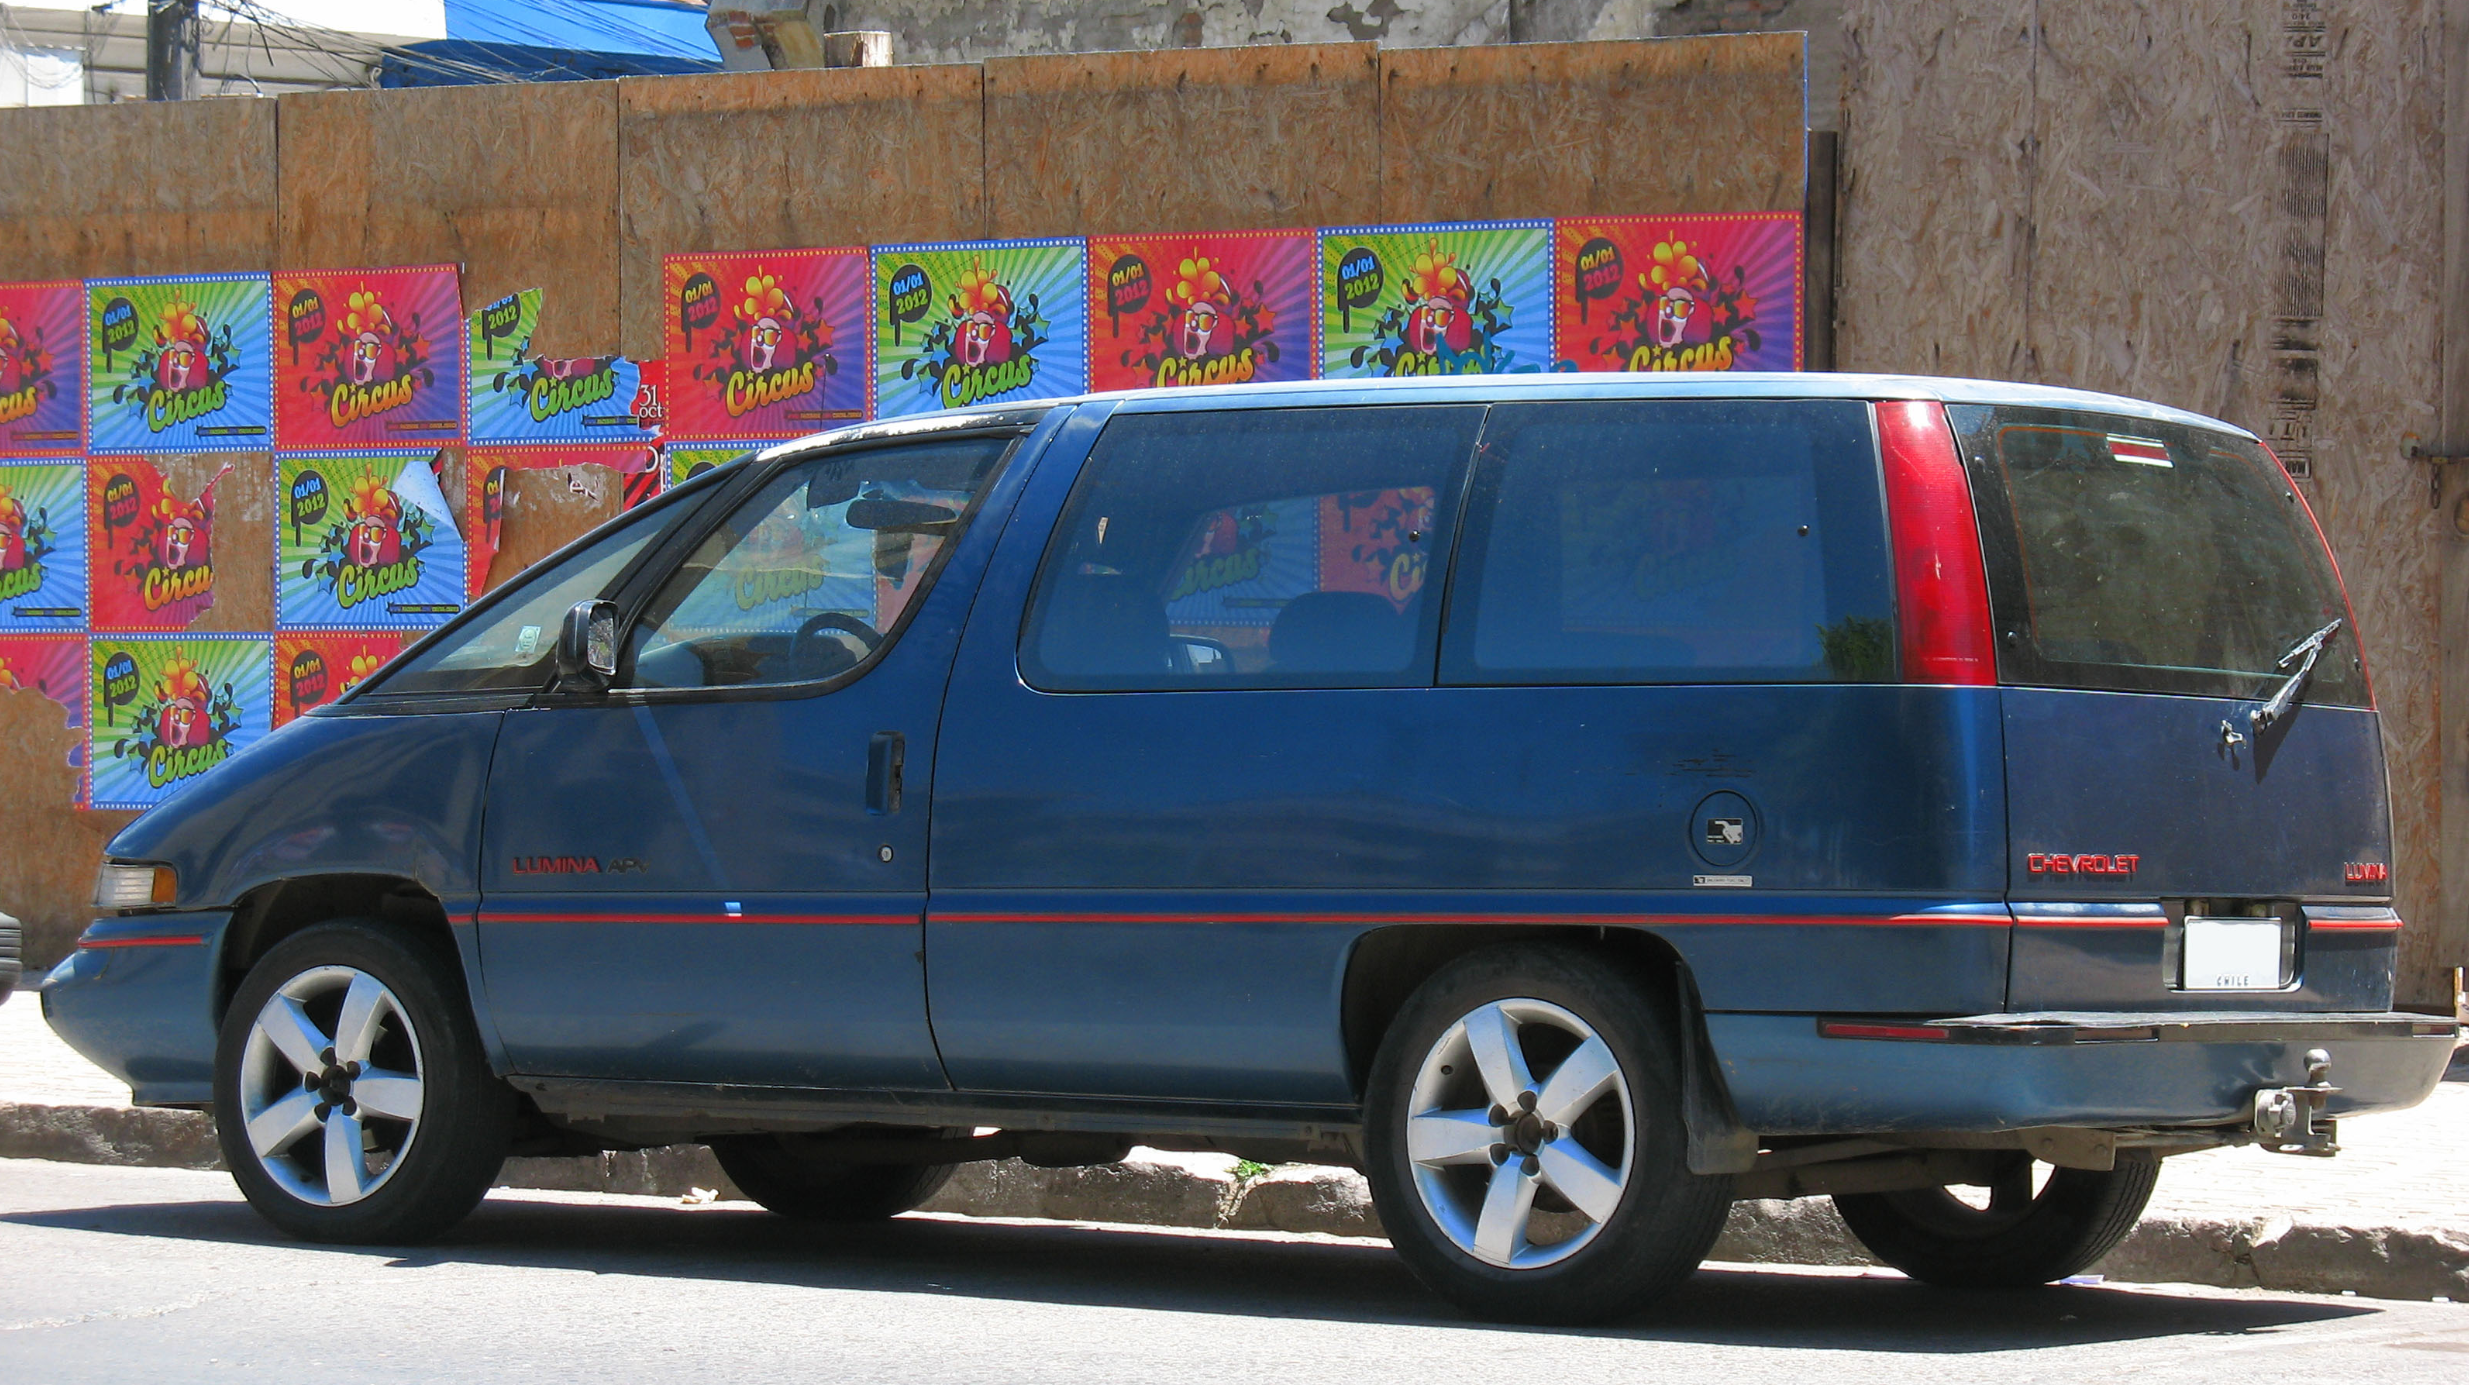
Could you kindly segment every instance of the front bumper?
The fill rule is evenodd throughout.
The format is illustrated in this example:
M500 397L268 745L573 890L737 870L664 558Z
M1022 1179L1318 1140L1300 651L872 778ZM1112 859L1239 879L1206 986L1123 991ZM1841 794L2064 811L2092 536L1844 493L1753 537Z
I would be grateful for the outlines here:
M217 967L228 910L143 915L96 921L80 939L78 949L50 973L40 986L43 1014L57 1035L73 1049L130 1085L137 1106L205 1106L212 1102Z
M2308 1051L2321 1049L2332 1058L2330 1116L2339 1117L2402 1109L2421 1102L2440 1081L2459 1033L2450 1021L2410 1014L2052 1012L1969 1016L1924 1021L1773 1015L1707 1014L1708 1034L1744 1126L1763 1135L1941 1131L2002 1131L2044 1126L2109 1128L2218 1126L2250 1120L2257 1091L2305 1084Z

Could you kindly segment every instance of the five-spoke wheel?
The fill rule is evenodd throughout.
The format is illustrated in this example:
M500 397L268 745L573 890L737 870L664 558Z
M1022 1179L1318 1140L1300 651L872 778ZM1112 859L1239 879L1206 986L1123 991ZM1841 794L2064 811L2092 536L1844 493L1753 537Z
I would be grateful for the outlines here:
M1657 1008L1647 975L1614 957L1557 945L1488 947L1445 966L1411 996L1387 1031L1368 1080L1366 1119L1367 1170L1378 1211L1395 1247L1427 1285L1479 1316L1534 1322L1593 1323L1638 1310L1691 1273L1719 1232L1729 1204L1729 1179L1690 1173L1680 1112L1681 1069L1672 1026Z
M1630 1092L1610 1049L1585 1021L1561 1005L1521 996L1483 1004L1451 1026L1425 1054L1415 1083L1407 1124L1408 1151L1422 1205L1454 1246L1487 1264L1524 1270L1554 1263L1587 1245L1618 1210L1631 1163L1627 1133L1635 1118Z
M486 1069L454 959L443 945L369 921L320 924L281 941L260 960L240 985L225 1019L216 1060L217 1136L236 1182L261 1213L292 1234L325 1241L410 1241L433 1235L470 1211L494 1179L511 1135L515 1099Z
M322 966L300 973L274 989L251 1025L242 1061L240 1100L248 1142L263 1167L289 1194L309 1204L329 1206L356 1202L386 1183L419 1131L422 1102L419 1037L399 1001L376 977L346 966Z

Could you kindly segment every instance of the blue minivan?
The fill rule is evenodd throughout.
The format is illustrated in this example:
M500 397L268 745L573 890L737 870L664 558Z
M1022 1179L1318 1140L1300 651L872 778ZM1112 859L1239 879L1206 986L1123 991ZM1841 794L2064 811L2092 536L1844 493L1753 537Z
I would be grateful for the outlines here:
M152 1105L211 1108L238 1185L279 1228L316 1240L397 1242L437 1234L473 1208L506 1157L707 1141L743 1191L778 1214L830 1223L913 1209L965 1160L1105 1163L1138 1145L1360 1167L1394 1246L1433 1289L1483 1316L1578 1323L1632 1312L1692 1272L1736 1199L1828 1195L1875 1254L1924 1281L2032 1285L2082 1270L2132 1227L2166 1155L2236 1143L2328 1155L2339 1117L2410 1106L2440 1080L2453 1024L2395 1011L2390 809L2368 671L2338 574L2303 497L2256 437L2214 420L2116 397L2020 385L1850 375L1552 376L1167 390L848 427L715 469L580 539L412 648L364 686L237 755L110 843L93 924L41 993L52 1025Z

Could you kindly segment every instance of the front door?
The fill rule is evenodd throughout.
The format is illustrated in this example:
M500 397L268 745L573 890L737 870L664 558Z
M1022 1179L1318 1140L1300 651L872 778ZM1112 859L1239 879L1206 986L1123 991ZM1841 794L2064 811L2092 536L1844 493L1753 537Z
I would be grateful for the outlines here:
M491 997L514 1068L541 1075L818 1087L943 1088L944 1079L927 1026L922 949L928 786L942 694L962 618L996 525L977 526L1018 428L885 446L829 449L775 464L632 612L614 690L555 694L508 716L490 776L481 936Z

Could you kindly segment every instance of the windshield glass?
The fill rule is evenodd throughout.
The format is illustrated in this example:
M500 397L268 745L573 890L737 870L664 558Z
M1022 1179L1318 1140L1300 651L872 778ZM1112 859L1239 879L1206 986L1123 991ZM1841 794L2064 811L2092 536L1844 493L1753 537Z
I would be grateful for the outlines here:
M2115 416L2039 410L1968 408L1950 410L1971 462L2001 641L2001 678L2015 683L2267 698L2299 665L2282 659L2309 636L2348 613L2336 576L2312 523L2283 473L2256 442L2240 435ZM2363 706L2367 699L2355 634L2345 624L2326 642L2305 700Z

